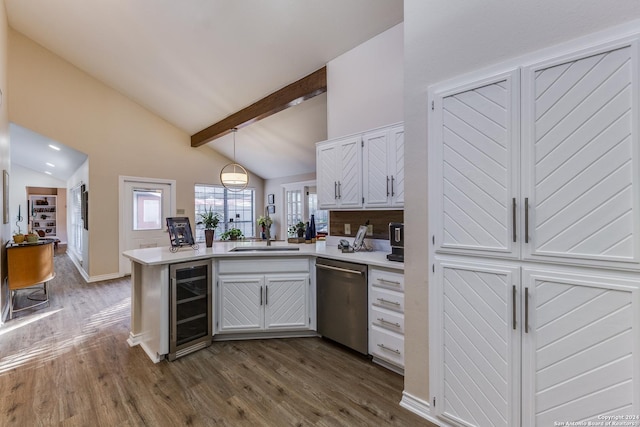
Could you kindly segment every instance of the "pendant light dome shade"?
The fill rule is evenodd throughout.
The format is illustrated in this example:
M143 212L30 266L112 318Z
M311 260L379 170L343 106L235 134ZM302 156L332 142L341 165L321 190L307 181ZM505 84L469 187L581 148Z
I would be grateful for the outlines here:
M220 173L220 180L223 186L230 191L241 191L247 187L249 180L249 176L247 170L239 164L235 162L235 134L237 130L236 128L232 129L233 135L234 159L233 163L229 163L223 167Z

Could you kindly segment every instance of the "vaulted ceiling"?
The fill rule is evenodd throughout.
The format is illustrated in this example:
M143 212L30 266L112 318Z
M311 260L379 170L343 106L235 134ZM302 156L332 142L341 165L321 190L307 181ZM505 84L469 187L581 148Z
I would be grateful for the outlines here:
M9 23L13 28L191 135L320 68L333 59L403 20L403 0L397 0L28 0L5 0ZM314 143L326 138L326 95L321 95L241 129L236 135L236 159L264 179L307 173L315 170ZM206 144L229 158L233 157L232 136L228 135Z

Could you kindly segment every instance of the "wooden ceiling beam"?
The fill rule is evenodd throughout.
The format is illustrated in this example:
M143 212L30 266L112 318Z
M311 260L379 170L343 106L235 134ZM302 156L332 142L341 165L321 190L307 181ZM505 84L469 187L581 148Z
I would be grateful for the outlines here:
M311 74L273 93L245 108L206 128L191 136L191 147L198 147L229 133L235 128L240 128L290 107L294 106L306 100L326 92L327 91L326 66Z

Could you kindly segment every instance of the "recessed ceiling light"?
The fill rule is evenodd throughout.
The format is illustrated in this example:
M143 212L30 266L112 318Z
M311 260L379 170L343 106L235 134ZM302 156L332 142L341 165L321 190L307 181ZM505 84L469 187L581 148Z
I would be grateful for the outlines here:
M44 171L45 174L51 175L53 174L49 171Z
M50 167L55 167L55 165L51 163L47 162L46 161L46 165Z
M53 149L57 151L60 151L60 148L54 145L50 144L48 146Z

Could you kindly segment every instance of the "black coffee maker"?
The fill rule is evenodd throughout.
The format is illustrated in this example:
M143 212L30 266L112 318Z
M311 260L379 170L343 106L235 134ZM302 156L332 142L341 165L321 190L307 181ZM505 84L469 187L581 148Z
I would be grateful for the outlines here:
M389 239L391 247L392 253L387 255L387 259L391 261L404 262L404 227L403 223L389 223Z

